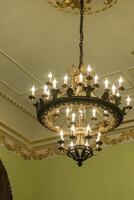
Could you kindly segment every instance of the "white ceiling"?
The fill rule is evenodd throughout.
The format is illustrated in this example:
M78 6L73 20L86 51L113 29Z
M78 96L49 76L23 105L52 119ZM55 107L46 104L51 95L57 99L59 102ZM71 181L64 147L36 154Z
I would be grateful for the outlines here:
M28 102L28 97L30 89L34 83L37 88L41 88L47 77L48 72L51 70L58 78L62 78L67 68L74 64L78 64L79 51L78 46L79 15L71 15L57 10L49 5L47 0L11 0L0 1L0 90L15 101L31 113L35 114L35 110ZM111 9L100 14L85 16L85 25L84 29L85 35L85 64L90 63L94 70L102 77L109 76L112 81L117 79L121 74L124 78L127 91L123 94L129 93L134 98L134 55L131 55L131 51L134 50L134 28L133 24L134 14L134 0L118 0L118 3ZM54 135L46 130L34 119L21 110L24 109L19 108L13 104L13 107L11 108L1 100L0 104L2 116L1 116L0 120L17 131L23 136L32 141L48 138L56 135ZM132 111L126 120L134 120L134 111ZM133 126L133 124L131 123L126 126Z

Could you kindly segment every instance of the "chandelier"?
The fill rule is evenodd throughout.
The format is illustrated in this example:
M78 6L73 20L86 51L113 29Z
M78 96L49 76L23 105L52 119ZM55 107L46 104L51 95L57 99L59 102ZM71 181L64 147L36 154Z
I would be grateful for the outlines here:
M53 131L59 134L60 138L58 142L60 151L65 151L68 156L77 162L78 166L82 165L84 161L93 156L95 151L100 151L102 143L101 138L102 135L114 130L116 128L121 124L125 116L132 107L131 104L131 98L128 96L125 101L121 98L122 93L125 89L123 85L123 78L121 77L118 79L116 84L110 85L108 78L105 79L103 88L99 85L100 81L98 76L92 69L90 65L87 66L83 64L83 30L84 8L84 0L80 0L80 40L79 47L80 49L79 64L78 68L74 66L70 69L69 73L64 76L63 83L60 83L61 87L58 87L58 83L56 79L51 72L48 75L48 79L43 88L43 92L40 96L37 92L35 96L35 87L33 86L31 90L32 93L29 98L31 99L37 111L37 117L39 121L42 125L48 129ZM99 91L100 89L101 93Z

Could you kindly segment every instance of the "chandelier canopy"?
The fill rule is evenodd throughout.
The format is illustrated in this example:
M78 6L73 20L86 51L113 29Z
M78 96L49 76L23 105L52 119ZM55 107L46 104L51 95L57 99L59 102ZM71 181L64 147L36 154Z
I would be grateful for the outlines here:
M131 102L131 98L128 96L125 101L122 99L121 94L125 89L123 85L123 80L121 76L118 81L117 79L117 84L113 84L111 87L108 79L106 78L104 82L104 86L99 93L98 91L100 87L99 83L100 83L98 75L92 71L92 69L90 65L87 66L83 64L83 30L84 8L84 0L80 0L80 40L79 47L80 49L79 64L78 68L73 65L71 69L68 74L65 75L63 82L60 87L57 87L57 81L50 71L48 75L48 80L45 84L43 89L43 93L39 97L35 95L35 87L33 86L31 90L33 94L29 96L36 108L37 112L37 116L39 121L42 125L48 129L53 131L59 134L60 138L59 142L59 151L66 151L67 155L74 160L77 161L78 166L82 165L84 161L93 156L95 151L100 151L102 143L101 138L102 134L106 134L111 131L118 127L122 122L124 117L131 108L132 110Z

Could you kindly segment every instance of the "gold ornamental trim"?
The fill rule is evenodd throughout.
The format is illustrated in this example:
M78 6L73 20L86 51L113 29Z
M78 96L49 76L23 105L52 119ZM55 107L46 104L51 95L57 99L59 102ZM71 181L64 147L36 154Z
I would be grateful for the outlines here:
M91 15L100 13L108 10L114 6L116 3L117 5L118 0L84 0L84 13L87 14ZM78 0L48 0L48 3L53 6L53 7L59 9L57 10L63 11L67 13L77 14L79 13L80 5L80 1Z
M0 91L0 96L2 97L7 101L12 104L20 110L34 119L36 119L36 118L35 114L34 114L27 109L15 100L2 91Z
M12 140L0 132L0 146L3 146L9 150L14 152L21 156L23 159L28 160L36 160L49 159L60 156L65 155L65 154L58 150L58 144L55 143L47 145L42 146L42 148L33 147L29 145L25 145L19 141L14 139L15 140ZM104 148L110 145L114 145L126 143L130 142L134 142L134 129L132 130L125 131L121 133L117 133L113 135L103 136L102 140L104 145L103 145L104 147L102 148Z

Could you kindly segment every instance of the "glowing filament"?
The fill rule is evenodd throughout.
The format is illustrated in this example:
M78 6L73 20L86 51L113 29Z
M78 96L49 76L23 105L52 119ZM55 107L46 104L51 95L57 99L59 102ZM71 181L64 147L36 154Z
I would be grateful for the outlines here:
M86 128L87 133L88 135L91 131L90 125L88 124Z
M97 73L94 77L94 84L98 84L98 76Z
M116 93L116 87L113 83L112 90L112 94L115 95Z
M117 90L116 96L119 97L120 97L120 94Z
M96 109L94 107L92 111L93 118L96 118Z
M90 67L90 63L87 68L87 75L90 75L92 70L91 65Z
M43 88L44 90L44 94L47 94L48 86L46 85L45 84Z
M55 78L53 81L53 88L56 89L57 84L57 80Z
M105 88L106 89L110 88L109 87L109 82L107 78L106 78L104 82Z
M81 120L83 117L83 110L81 109L79 110L80 116Z
M46 93L48 100L50 96L50 91L48 89Z
M83 81L83 76L81 72L79 75L79 82L82 83Z
M101 138L101 133L99 131L97 137L96 142L99 142Z
M48 75L49 81L52 82L52 74L51 71Z
M75 113L72 113L72 122L76 122L75 121L76 116Z
M75 126L73 124L71 127L71 131L74 136L75 133Z
M70 146L70 147L74 147L74 145L73 141L71 141Z
M32 89L31 87L32 96L35 96L35 86L33 85Z
M123 82L123 80L121 76L118 81L119 83L119 87L121 87Z
M68 76L66 74L64 77L64 84L67 84L68 82Z
M66 110L66 117L68 118L70 110L68 107Z
M60 132L60 136L61 140L65 140L64 139L63 135L64 136L62 129Z
M85 143L85 147L86 145L88 148L89 144L88 139Z
M131 99L128 95L127 100L127 106L130 106Z

